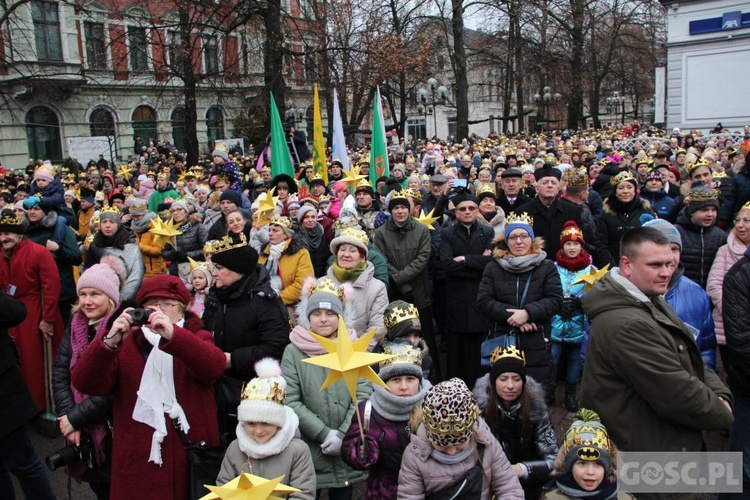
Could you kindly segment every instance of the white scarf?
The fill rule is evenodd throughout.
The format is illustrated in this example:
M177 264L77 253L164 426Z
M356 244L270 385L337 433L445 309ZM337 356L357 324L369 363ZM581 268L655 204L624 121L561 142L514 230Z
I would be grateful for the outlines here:
M298 417L294 411L290 407L285 406L286 419L284 425L277 430L276 434L264 443L259 443L247 435L240 421L236 429L236 434L239 448L245 455L252 459L262 459L279 454L285 450L294 437L298 435L299 421Z
M173 356L164 352L159 349L160 335L143 326L142 330L146 339L153 347L147 359L137 394L137 399L132 416L134 420L145 424L155 429L152 439L149 461L162 466L161 444L167 434L167 423L164 413L168 414L170 418L177 418L183 432L187 434L190 428L184 411L176 399L173 366ZM181 328L184 324L184 318L175 324Z

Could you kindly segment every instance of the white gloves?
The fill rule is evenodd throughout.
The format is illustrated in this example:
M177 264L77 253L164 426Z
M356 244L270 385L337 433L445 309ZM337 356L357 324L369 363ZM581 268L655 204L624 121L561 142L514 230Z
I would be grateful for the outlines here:
M324 441L321 444L321 452L327 455L336 456L340 455L343 441L339 436L337 430L330 430Z

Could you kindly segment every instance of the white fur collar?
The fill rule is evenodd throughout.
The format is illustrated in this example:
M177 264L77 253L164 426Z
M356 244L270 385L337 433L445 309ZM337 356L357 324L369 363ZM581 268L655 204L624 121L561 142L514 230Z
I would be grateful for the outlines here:
M241 422L237 425L236 432L239 448L244 453L250 458L255 459L261 459L280 454L286 448L297 433L299 425L299 419L295 412L289 407L285 406L286 417L284 426L278 429L277 433L266 443L258 443L246 434Z

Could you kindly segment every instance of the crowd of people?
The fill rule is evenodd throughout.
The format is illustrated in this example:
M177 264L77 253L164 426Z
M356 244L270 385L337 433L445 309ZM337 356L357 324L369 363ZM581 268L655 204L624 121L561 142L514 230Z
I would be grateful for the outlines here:
M629 498L616 484L616 451L704 451L703 430L729 430L732 450L743 451L746 492L750 487L750 322L750 139L737 143L729 135L707 140L697 132L628 128L632 147L616 149L622 130L476 136L460 141L402 142L389 148L391 174L373 180L344 169L345 163L369 169L368 151L352 151L345 162L331 157L326 172L315 172L311 162L297 165L297 176L275 175L268 160L219 147L191 167L178 152L153 149L116 168L105 161L59 166L33 159L23 173L0 172L0 328L0 398L0 498L14 498L12 472L27 498L55 498L23 426L52 412L72 457L65 463L69 476L88 483L97 498L190 498L188 449L195 445L227 448L215 484L223 485L245 471L299 488L292 498L351 499L355 483L366 482L365 498ZM368 350L393 356L376 368L387 389L360 378L354 401L343 381L325 387L326 369L303 361L329 352L317 338L355 340L373 330ZM557 403L576 416L570 429L557 436L548 413ZM557 384L564 384L564 400L556 401Z

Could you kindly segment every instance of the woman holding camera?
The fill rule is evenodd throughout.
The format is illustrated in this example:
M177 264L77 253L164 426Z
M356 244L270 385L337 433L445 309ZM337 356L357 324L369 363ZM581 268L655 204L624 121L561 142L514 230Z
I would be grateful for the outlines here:
M78 302L73 309L69 327L59 346L52 370L52 389L60 431L71 448L67 448L47 459L53 467L67 466L68 473L78 481L87 481L98 500L109 499L112 448L109 427L111 421L112 401L111 396L92 396L80 391L71 384L71 372L94 339L98 326L106 321L119 304L120 281L115 271L105 263L99 263L92 266L81 275L77 285Z
M112 475L111 499L148 498L188 498L188 456L183 441L185 437L192 444L205 442L207 446L216 446L219 440L216 408L213 395L213 386L223 373L227 362L225 354L214 345L212 334L204 329L201 319L186 310L191 296L179 277L164 275L145 280L136 297L138 309L127 308L112 321L99 324L96 337L72 370L73 385L79 390L90 395L112 395L114 432L112 468L118 472Z

